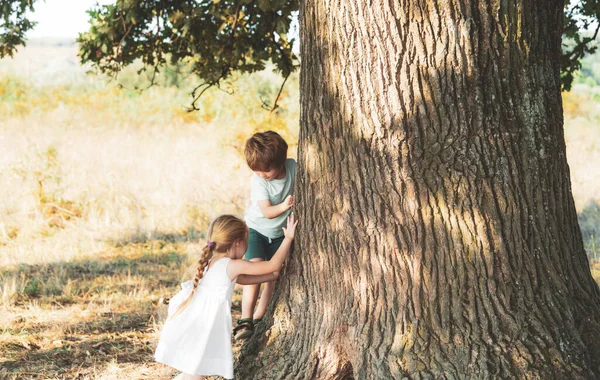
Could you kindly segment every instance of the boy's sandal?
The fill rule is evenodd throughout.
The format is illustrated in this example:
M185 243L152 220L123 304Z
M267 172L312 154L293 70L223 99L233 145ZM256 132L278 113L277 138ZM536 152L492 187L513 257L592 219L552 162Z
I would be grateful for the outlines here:
M237 325L233 331L235 340L243 339L247 339L253 335L254 331L253 323L251 318L246 318L238 320Z
M253 321L253 325L255 325L256 327L257 324L262 322L263 318L257 318L259 319L254 319Z

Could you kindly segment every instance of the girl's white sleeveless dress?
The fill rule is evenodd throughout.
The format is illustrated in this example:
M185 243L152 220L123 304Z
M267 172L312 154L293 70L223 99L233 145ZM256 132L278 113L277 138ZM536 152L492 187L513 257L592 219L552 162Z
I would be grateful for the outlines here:
M191 301L185 309L176 316L172 317L181 303L190 295L193 287L193 281L188 281L182 284L182 290L171 299L169 305L169 316L163 327L155 354L156 361L168 365L188 374L203 375L218 375L229 379L233 378L233 358L231 342L232 321L231 316L231 303L233 291L236 280L230 281L225 270L231 258L222 258L217 261L205 272Z

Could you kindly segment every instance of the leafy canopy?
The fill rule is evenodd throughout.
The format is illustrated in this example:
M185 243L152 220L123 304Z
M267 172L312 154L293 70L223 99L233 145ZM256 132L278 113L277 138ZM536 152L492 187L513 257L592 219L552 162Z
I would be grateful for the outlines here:
M90 18L90 30L79 35L81 63L91 62L102 72L115 75L124 67L140 59L147 69L157 73L160 65L186 63L202 82L195 90L193 106L204 90L211 86L216 86L236 71L250 73L264 69L267 62L272 62L285 79L297 67L297 59L292 50L293 39L287 36L297 8L299 0L117 0L112 5L96 6L88 11ZM563 54L561 58L561 77L564 90L570 89L574 75L581 66L581 59L588 53L593 53L597 47L595 41L600 25L600 0L566 0L565 5L563 44ZM27 11L33 11L36 0L0 0L1 17L0 34L0 58L13 55L19 45L25 45L25 33L34 27L36 23L29 21Z
M595 52L597 48L596 38L600 29L600 0L567 0L565 3L565 11L563 35L563 53L561 59L561 74L562 86L564 90L570 90L573 81L574 75L581 67L581 60L587 54L591 54Z
M0 0L0 58L7 56L13 56L18 46L25 44L25 34L34 27L36 23L27 19L27 11L33 12L33 0Z

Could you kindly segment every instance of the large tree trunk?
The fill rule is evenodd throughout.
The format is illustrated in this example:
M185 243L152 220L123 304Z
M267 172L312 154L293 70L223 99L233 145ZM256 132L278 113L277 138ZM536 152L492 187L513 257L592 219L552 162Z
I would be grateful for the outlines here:
M245 346L237 370L240 379L281 379L496 378L587 379L600 378L600 292L590 273L572 199L565 149L559 75L563 1L348 1L307 0L301 3L301 105L299 167L296 189L301 232L276 294L268 326Z

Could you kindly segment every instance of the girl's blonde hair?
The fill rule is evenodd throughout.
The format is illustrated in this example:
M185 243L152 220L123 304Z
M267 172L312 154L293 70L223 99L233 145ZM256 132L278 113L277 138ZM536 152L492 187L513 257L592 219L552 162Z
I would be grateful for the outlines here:
M236 241L243 239L247 239L248 231L248 227L244 221L232 215L222 215L213 220L209 227L207 239L208 239L207 245L202 249L202 253L198 261L196 274L194 280L192 292L187 299L183 301L171 318L175 317L188 306L191 301L200 281L204 275L204 271L215 252L223 253L228 251Z

